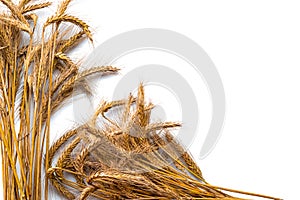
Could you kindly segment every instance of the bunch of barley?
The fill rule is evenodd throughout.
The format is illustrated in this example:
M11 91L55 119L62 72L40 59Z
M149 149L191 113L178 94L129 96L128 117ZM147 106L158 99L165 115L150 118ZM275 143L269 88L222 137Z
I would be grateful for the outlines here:
M117 68L110 66L100 66L79 72L80 64L74 61L68 56L68 52L79 44L84 37L92 41L92 35L88 25L80 19L65 12L71 0L63 0L54 15L49 17L44 23L40 25L37 10L50 6L50 2L40 3L30 0L21 0L17 5L10 0L0 0L5 5L7 9L0 14L0 142L2 162L3 192L3 199L48 199L48 182L52 185L61 196L68 199L84 199L89 198L112 199L238 199L223 192L227 191L274 199L267 196L238 191L210 185L203 177L200 169L189 154L172 135L171 130L181 126L178 122L163 122L155 123L151 122L151 111L155 105L145 102L143 84L139 86L137 98L129 95L128 99L110 102L102 101L91 118L82 125L67 132L50 146L50 128L51 116L73 92L76 86L88 90L83 78L94 74L109 75L119 72ZM108 112L115 112L114 118L107 117ZM43 172L45 172L47 179L43 182ZM37 34L40 26L42 34ZM112 107L119 110L112 111Z

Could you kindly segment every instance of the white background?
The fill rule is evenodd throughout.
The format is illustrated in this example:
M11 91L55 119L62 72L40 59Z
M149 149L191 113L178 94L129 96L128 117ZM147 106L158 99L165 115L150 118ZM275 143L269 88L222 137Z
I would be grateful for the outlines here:
M138 0L111 0L107 1L86 0L82 1L74 1L70 9L70 13L75 13L87 21L95 33L95 46L112 37L123 32L141 28L160 28L172 30L183 34L198 43L208 54L216 65L225 87L226 101L226 118L221 138L212 153L202 161L196 158L207 181L214 185L254 192L293 200L299 198L298 189L300 177L299 154L300 150L299 139L300 129L299 124L300 114L300 21L299 2L288 0L284 1L258 0L247 1L233 0L224 1L220 0L201 1L197 0L189 1L159 0L144 1ZM86 54L90 51L84 50L85 54L78 53L78 57ZM195 156L198 152L192 151Z
M120 33L140 28L160 28L172 30L183 34L198 43L208 54L216 65L225 87L226 101L226 118L221 138L212 153L203 160L197 160L207 180L212 184L232 188L265 194L293 200L299 198L298 190L300 175L299 171L300 133L300 32L300 14L298 1L263 1L259 0L249 1L232 0L226 1L219 0L203 1L196 0L190 1L159 0L145 1L136 0L126 1L119 0L101 1L84 0L81 4L78 0L71 9L83 9L78 13L90 22L97 32L95 36L98 44Z

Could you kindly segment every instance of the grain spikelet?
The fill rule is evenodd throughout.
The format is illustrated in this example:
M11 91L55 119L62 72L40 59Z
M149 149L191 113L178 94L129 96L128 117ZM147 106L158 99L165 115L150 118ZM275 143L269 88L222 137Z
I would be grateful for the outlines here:
M23 23L18 20L12 18L1 16L0 17L0 23L3 23L14 26L26 32L31 33L31 31L30 27Z
M61 15L55 16L48 18L49 19L45 22L44 27L45 27L53 23L69 22L76 25L82 29L87 37L88 37L91 42L93 41L92 39L92 35L90 29L89 31L89 26L82 20L74 16L69 15L65 14Z
M45 3L34 4L25 6L23 10L22 8L22 14L25 14L29 12L44 8L49 6L53 3L49 2L43 2Z

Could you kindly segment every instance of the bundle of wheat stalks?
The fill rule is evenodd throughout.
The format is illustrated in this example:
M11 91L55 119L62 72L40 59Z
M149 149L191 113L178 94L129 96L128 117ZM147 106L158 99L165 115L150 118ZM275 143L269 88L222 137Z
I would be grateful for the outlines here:
M139 86L137 98L129 95L128 99L110 102L102 101L92 117L82 125L67 132L50 146L50 128L51 116L73 92L76 87L87 89L85 78L94 74L109 75L118 72L117 68L109 66L101 66L81 71L79 69L80 64L75 62L68 56L68 52L75 47L85 38L92 40L90 29L86 23L74 16L67 14L66 10L71 0L63 0L54 15L49 17L43 24L39 24L39 18L35 11L51 5L51 2L39 3L29 0L21 0L17 5L9 0L0 0L7 7L0 13L0 114L1 118L0 133L1 154L2 158L3 199L48 199L48 181L62 197L69 199L84 199L88 198L111 199L239 199L228 195L223 192L227 191L274 199L276 198L228 189L210 185L205 181L199 168L188 153L173 137L170 131L174 128L179 127L180 123L172 122L151 123L150 114L154 105L145 102L143 84ZM108 117L110 112L114 112L114 117ZM45 175L47 180L42 181Z

